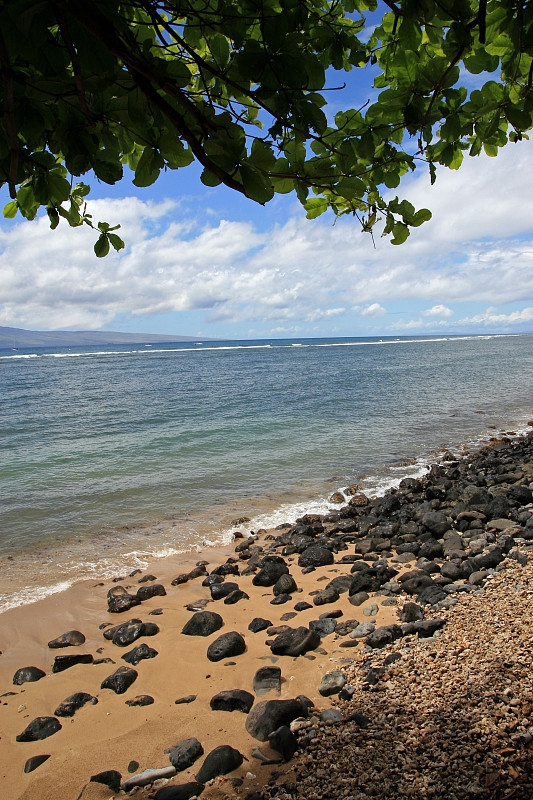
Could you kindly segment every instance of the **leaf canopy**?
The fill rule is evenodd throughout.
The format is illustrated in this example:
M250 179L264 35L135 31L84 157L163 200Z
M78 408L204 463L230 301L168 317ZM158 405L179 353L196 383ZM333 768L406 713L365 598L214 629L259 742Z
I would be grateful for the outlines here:
M496 155L507 142L518 142L533 126L533 3L492 0L384 0L378 5L376 0L11 0L0 5L0 185L8 185L10 197L3 216L33 219L43 206L54 229L63 217L72 227L87 224L97 230L96 256L125 245L112 228L94 225L84 203L90 188L80 179L91 170L102 183L114 184L123 178L125 165L133 171L135 186L150 186L165 169L180 169L197 160L203 168L201 179L207 187L223 184L263 205L276 194L294 191L311 219L330 209L337 215L353 214L369 232L380 218L393 244L401 244L413 228L430 218L430 211L382 197L416 167L428 164L433 183L437 164L458 170L466 153ZM327 106L328 85L339 83L337 73L372 69L375 99L359 109L347 109L331 115ZM382 16L372 29L367 23L369 13L375 21L376 11Z

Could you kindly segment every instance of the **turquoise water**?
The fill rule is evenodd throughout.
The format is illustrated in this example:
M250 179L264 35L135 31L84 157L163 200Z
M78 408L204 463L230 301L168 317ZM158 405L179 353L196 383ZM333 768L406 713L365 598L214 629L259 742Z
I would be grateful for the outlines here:
M325 509L330 493L365 476L366 488L375 490L420 467L437 447L457 448L504 427L522 428L532 415L533 335L486 337L377 339L281 340L95 348L0 351L0 598L5 604L23 601L28 572L38 565L42 591L87 575L107 574L121 565L142 564L155 555L194 549L205 542L225 542L234 517L251 516L250 529L296 516L310 504Z

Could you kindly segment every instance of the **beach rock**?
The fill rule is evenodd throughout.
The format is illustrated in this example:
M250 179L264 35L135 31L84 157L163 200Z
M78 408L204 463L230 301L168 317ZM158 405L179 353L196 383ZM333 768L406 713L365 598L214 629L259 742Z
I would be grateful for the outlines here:
M154 796L154 800L191 800L191 798L200 796L205 787L202 783L196 782L195 781L173 786L165 786L158 790Z
M443 557L444 553L443 545L435 539L427 539L421 546L418 555L419 558L425 558L430 561L434 559Z
M349 634L351 639L363 638L374 632L375 628L375 623L371 622L360 622Z
M283 604L292 600L292 596L288 594L280 594L275 597L270 602L271 605L279 605Z
M298 589L295 580L290 574L286 573L281 575L274 585L273 588L273 592L275 596L283 594L290 594Z
M422 605L434 605L440 602L446 598L446 593L441 587L434 583L432 586L428 586L423 589L417 597L417 602Z
M255 699L253 695L245 690L237 689L219 692L211 698L210 705L211 709L215 711L225 711L229 712L238 711L247 714L252 707Z
M141 603L141 600L136 596L125 593L123 594L116 594L108 595L108 611L111 613L122 613Z
M418 575L402 582L401 585L402 589L405 593L414 595L418 594L427 587L432 587L436 585L433 580L427 573L421 571Z
M177 705L185 704L189 704L195 701L197 697L197 695L195 695L191 694L177 699L173 702Z
M138 676L137 671L128 667L121 666L112 674L102 681L100 688L103 689L110 689L117 694L123 694L132 684Z
M337 624L336 619L327 618L323 618L318 620L313 620L309 622L309 629L312 631L316 631L319 635L322 638L332 633L336 630Z
M335 590L340 594L348 591L353 580L351 575L339 575L331 580L325 587L327 589L333 588Z
M90 703L94 705L98 703L98 699L90 694L82 692L78 692L68 697L58 706L54 712L55 715L59 717L72 717L76 711L82 707L87 703Z
M194 614L186 623L181 632L182 634L192 636L208 636L220 629L223 625L223 619L218 613L207 611L202 611Z
M50 754L45 754L41 755L38 755L31 757L25 762L24 769L24 773L29 773L33 771L50 758Z
M162 584L152 584L148 586L143 586L138 589L136 595L141 602L151 598L155 596L166 596L166 590Z
M270 734L282 726L289 726L292 721L299 717L308 717L308 705L300 699L288 699L286 700L273 700L261 701L255 705L247 716L245 726L249 734L260 741L267 742Z
M345 674L339 670L325 674L320 683L318 690L321 695L325 697L340 693L346 682Z
M279 695L281 688L281 669L276 666L266 666L258 669L255 674L253 680L253 689L256 695L260 696L272 691L276 691Z
M173 777L177 772L173 766L147 769L140 773L129 778L123 782L121 787L123 791L127 792L136 787L141 787L149 785L160 779Z
M218 776L227 774L238 768L243 763L243 755L237 750L228 745L222 745L214 749L207 755L201 768L196 777L197 781L204 784L208 781Z
M278 655L298 656L316 648L320 642L320 635L316 632L302 626L295 629L288 628L277 635L270 646L272 653Z
M441 568L441 575L447 578L451 581L459 580L462 576L462 572L458 565L452 562L446 562Z
M48 642L48 647L52 649L74 646L78 646L86 642L86 638L82 632L75 630L71 630Z
M34 666L28 666L30 667L19 668L15 673L13 677L13 685L21 685L26 682L35 682L46 676L46 673L42 670Z
M245 652L246 648L245 639L237 632L233 631L221 635L213 642L209 646L207 652L207 658L213 662L217 662L226 658L236 656Z
M70 655L64 655L56 656L52 668L52 672L55 673L61 672L78 664L89 664L93 662L93 656L90 654L74 654Z
M338 723L342 721L343 717L341 711L335 708L325 709L319 712L319 721L326 723Z
M443 512L437 511L429 511L422 516L422 524L432 533L437 537L441 537L451 526L449 520Z
M413 602L406 602L398 614L400 620L405 623L415 622L415 621L424 619L424 614L423 610L420 606Z
M158 651L150 647L144 643L142 643L127 653L122 657L126 662L136 666L142 659L151 659L158 655Z
M291 759L296 751L298 744L296 737L287 725L283 725L268 735L268 741L271 748L282 755L283 759L287 762Z
M369 594L365 591L359 591L354 594L349 596L349 602L355 606L359 606L366 602L370 598Z
M284 562L266 562L254 576L252 580L252 585L265 587L274 586L281 576L289 573L289 570L287 566Z
M238 584L234 582L225 582L218 584L212 584L210 587L210 591L212 600L215 601L222 599L228 596L233 591L239 590Z
M190 767L204 754L204 750L200 742L196 738L192 737L187 739L182 740L172 747L164 751L169 754L169 760L178 773Z
M295 611L300 612L308 609L314 607L309 603L305 601L300 601L295 604L294 609Z
M112 792L116 792L120 791L121 780L122 778L121 773L115 770L107 770L94 775L90 777L90 782L100 783L107 786Z
M149 695L139 695L131 699L126 700L125 704L131 707L143 706L150 705L154 703L154 698Z
M435 632L443 628L446 623L446 619L431 618L433 619L427 619L419 620L414 623L414 632L418 634L419 638L428 638L434 635Z
M232 605L240 601L240 600L249 599L249 595L241 589L238 589L231 592L224 599L224 605Z
M334 562L334 557L331 551L323 547L316 545L312 545L304 550L299 557L298 561L298 565L303 568L312 567L318 567L333 564Z
M346 636L352 632L359 624L358 620L354 619L351 619L340 622L338 622L335 629L336 634L341 637Z
M367 646L376 649L380 649L396 640L397 639L402 637L402 628L398 625L394 624L392 625L382 626L378 628L372 633L367 636L365 642Z
M45 716L36 718L30 722L23 732L16 737L16 742L31 742L45 739L59 731L62 727L59 721L54 717L48 717Z
M339 599L339 594L338 590L333 587L325 588L324 590L316 592L318 593L313 596L313 605L318 606L330 603L335 602Z
M272 622L263 618L254 618L249 624L248 628L251 632L256 633L266 629L271 626L272 626Z

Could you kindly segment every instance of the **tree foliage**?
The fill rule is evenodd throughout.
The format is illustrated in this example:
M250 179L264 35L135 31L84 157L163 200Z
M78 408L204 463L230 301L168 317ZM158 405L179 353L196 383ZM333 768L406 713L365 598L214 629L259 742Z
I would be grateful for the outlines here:
M379 218L384 219L384 232L397 245L430 216L428 209L417 210L406 200L384 201L385 188L395 189L404 175L424 163L434 179L437 164L457 170L466 154L495 156L504 144L520 140L533 125L533 4L523 0L383 0L380 23L370 32L365 18L379 7L376 0L11 0L0 5L0 185L7 184L11 197L3 216L33 219L44 206L54 229L62 217L74 226L89 224L97 230L96 255L124 247L120 238L105 221L94 225L84 203L90 188L79 179L91 170L105 184L122 180L126 164L134 173L135 186L151 186L164 169L181 169L196 159L203 168L201 179L206 186L225 185L264 205L277 193L296 192L310 219L331 208L336 215L350 213L358 217L364 230L371 230ZM374 69L373 99L361 107L328 115L329 88L342 84L345 72ZM472 90L468 74L479 76Z

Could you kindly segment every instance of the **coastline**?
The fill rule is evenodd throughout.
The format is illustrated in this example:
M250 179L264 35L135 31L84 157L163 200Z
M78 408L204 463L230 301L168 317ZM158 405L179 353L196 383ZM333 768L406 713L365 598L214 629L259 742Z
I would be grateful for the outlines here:
M61 785L61 797L106 800L118 794L103 783L89 781L91 776L106 770L118 770L123 781L147 768L161 768L170 765L165 750L188 737L197 737L206 755L220 745L230 744L246 758L241 767L204 788L202 798L244 796L266 785L274 771L292 775L293 763L263 764L252 755L257 745L269 759L279 763L279 753L247 733L245 713L211 710L210 703L215 693L237 689L253 693L253 677L259 666L281 666L280 689L254 698L255 703L272 699L290 700L304 693L319 711L337 704L336 694L323 696L317 691L322 677L332 671L357 669L368 657L368 640L330 632L300 656L277 655L267 646L277 632L250 632L248 625L254 617L266 617L274 628L287 624L306 628L321 615L340 610L339 623L373 621L376 628L399 625L398 611L413 598L400 591L368 591L368 599L354 605L347 590L319 605L315 598L333 578L350 575L354 560L367 567L384 557L402 573L416 565L416 553L397 562L398 550L384 535L384 526L395 520L394 502L366 532L361 525L362 513L379 509L379 501L361 505L343 506L355 513L324 522L330 539L316 530L311 538L331 543L332 560L309 571L299 562L304 551L290 550L290 529L265 531L252 541L242 538L224 547L159 560L149 581L146 573L116 576L122 580L85 581L30 605L12 609L2 614L0 685L5 723L0 746L6 795L15 800L56 800ZM124 650L102 636L105 629L133 618L156 623L161 630L154 636L140 641L157 651L157 656L138 662L138 679L124 695L100 687L101 682L124 662ZM476 557L492 552L503 537L512 535L509 547L477 583L457 578L456 583L468 584L477 598L489 587L494 568L520 569L519 563L508 558L518 542L527 559L528 540L521 540L530 511L521 512L525 520L513 520L510 506L506 524L483 521L475 509L467 525L478 519L482 525L462 531L465 546L481 533L488 537ZM60 718L61 729L43 740L17 743L14 738L35 718L52 716L57 705L76 692L87 692L99 702L81 707L72 717ZM210 600L210 589L202 584L202 576L174 585L171 581L206 559L208 570L227 564L225 582L235 581L248 596L232 604ZM284 559L298 587L284 603L274 605L272 585L253 585L258 562L270 552ZM106 611L107 593L120 586L132 593L155 584L163 585L166 595L156 595L120 614ZM220 634L236 630L245 638L246 652L214 663L205 658L207 648ZM222 615L224 627L207 637L182 635L182 628L205 600L205 609ZM526 444L533 454L533 433L501 442L457 462L462 470L489 451L499 469L508 455ZM147 798L155 792L195 780L202 759L169 780L136 790L136 798ZM533 460L530 456L531 472L509 469L508 479L492 484L494 494L533 482ZM424 606L426 620L451 616L469 591L447 594L456 603ZM447 508L438 483L440 470L447 470L446 462L409 486L428 484L438 507ZM86 638L83 645L51 650L46 643L69 630L80 630ZM50 671L56 655L91 654L93 663L80 663L58 674ZM42 679L13 686L14 671L32 665L47 673ZM32 772L23 773L27 759L43 754L51 756ZM126 706L124 701L143 694L152 696L154 703L137 707ZM409 509L414 503L407 488L398 495ZM307 758L304 740L307 720L296 764ZM451 557L434 557L439 572ZM384 646L383 654L405 642L404 638ZM175 704L177 699L196 694L194 702ZM294 605L304 600L309 607L294 612ZM312 708L311 726L321 728ZM457 519L449 517L450 530L457 530ZM255 563L255 570L243 575L249 562ZM312 516L300 525L313 526ZM466 547L463 561L473 557ZM236 563L240 576L231 575ZM350 532L349 520L358 521ZM381 529L382 548L376 530Z

